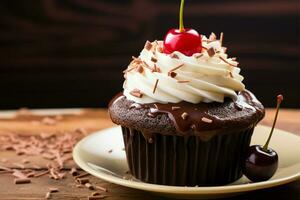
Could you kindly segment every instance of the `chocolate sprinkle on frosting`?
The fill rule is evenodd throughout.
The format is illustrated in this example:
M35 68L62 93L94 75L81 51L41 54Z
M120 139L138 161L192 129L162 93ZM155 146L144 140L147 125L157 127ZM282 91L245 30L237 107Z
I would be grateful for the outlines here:
M231 66L235 67L238 66L234 64L229 62L221 56L219 56L220 59L226 63Z
M209 37L209 40L212 41L216 40L216 36L214 32L213 31Z
M201 53L196 53L198 54L194 54L194 57L198 59L199 58L203 56L203 54Z
M170 72L174 71L184 66L183 62L182 64L179 65L173 68L168 72Z
M222 47L223 39L224 35L223 32L221 32L220 37L220 43Z
M207 52L210 57L213 57L215 54L216 53L213 47L212 47L208 49Z
M143 94L139 91L141 90L135 89L133 90L129 93L133 96L137 97L138 98L142 98Z
M172 78L176 77L177 73L172 71L170 71L169 73L168 71L168 76L172 77Z
M159 80L160 79L156 79L156 80L153 90L153 95L155 93Z
M144 48L149 51L151 50L152 46L151 42L147 41L146 42Z
M188 80L177 80L178 83L187 83L191 81Z
M151 57L151 61L155 63L157 62L157 59L155 57Z
M142 66L140 64L136 69L137 72L142 73L143 73L144 70Z

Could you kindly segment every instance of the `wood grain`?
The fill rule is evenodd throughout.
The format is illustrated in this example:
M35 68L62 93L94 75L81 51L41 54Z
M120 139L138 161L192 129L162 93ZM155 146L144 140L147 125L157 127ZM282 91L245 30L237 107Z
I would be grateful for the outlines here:
M56 125L50 126L46 126L43 124L37 124L34 126L28 126L33 121L42 120L44 116L36 116L25 114L19 115L14 118L8 119L0 118L0 135L7 134L20 134L30 136L30 133L37 136L44 129L49 132L57 134L62 134L69 131L74 131L74 128L80 128L84 127L89 132L106 128L112 125L108 117L106 109L88 109L77 115L62 115L62 119ZM67 172L67 177L59 181L51 179L46 175L41 177L32 179L32 184L16 185L13 182L13 177L9 174L4 174L0 173L0 199L21 200L28 200L43 199L49 187L59 188L59 192L53 194L52 199L85 199L94 192L86 188L77 188L74 179ZM140 199L151 200L162 200L166 198L156 196L152 194L137 190L127 188L106 182L89 175L90 182L95 185L99 185L108 189L108 192L102 194L108 196L104 199L113 200L121 199L128 200L136 200ZM269 199L284 199L288 193L290 199L299 199L300 193L300 180L289 184L273 188L256 191L232 198L236 200ZM45 169L48 161L40 156L17 156L13 151L0 151L0 165L15 168L19 168L12 163L25 159L32 161L24 166L30 168L37 164ZM280 112L277 127L294 133L300 136L300 110L292 110L282 109ZM271 124L274 114L274 109L267 109L266 116L261 123L267 125ZM68 162L64 167L64 171L68 172L70 168L74 166L74 162ZM3 158L8 160L5 162L1 161ZM57 131L59 127L63 131ZM1 131L3 126L5 131Z
M171 0L162 1L152 0L113 0L109 1L89 0L41 0L37 2L33 0L21 1L2 0L0 4L0 85L6 87L1 87L0 104L1 109L25 107L105 107L110 99L121 89L123 79L121 71L127 66L132 55L138 55L146 40L162 39L169 28L177 26L178 14L178 2ZM229 54L239 59L247 87L255 92L266 106L273 106L273 101L272 97L281 91L288 99L285 103L285 107L298 107L300 99L298 73L299 75L299 32L297 28L299 23L298 1L292 0L243 1L239 0L219 1L215 0L191 1L186 3L185 16L186 25L194 28L204 34L225 32L224 43L229 49Z

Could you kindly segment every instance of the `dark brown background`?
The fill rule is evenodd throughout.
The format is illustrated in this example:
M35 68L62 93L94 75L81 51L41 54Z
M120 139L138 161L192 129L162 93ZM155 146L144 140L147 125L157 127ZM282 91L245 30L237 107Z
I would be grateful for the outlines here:
M176 27L178 19L179 1L169 0L160 1L148 0L111 0L107 1L91 0L1 0L0 5L0 109L24 107L95 107L106 106L110 98L117 92L121 90L123 79L121 71L127 66L132 55L138 55L146 40L161 39L170 27ZM185 10L185 25L197 29L200 33L208 34L212 31L218 34L223 31L225 40L224 44L229 48L229 54L239 58L246 86L256 94L266 106L274 106L274 96L281 91L285 97L284 107L300 107L300 83L299 78L300 72L299 57L300 47L299 31L300 17L299 0L254 0L250 1L234 0L187 0Z

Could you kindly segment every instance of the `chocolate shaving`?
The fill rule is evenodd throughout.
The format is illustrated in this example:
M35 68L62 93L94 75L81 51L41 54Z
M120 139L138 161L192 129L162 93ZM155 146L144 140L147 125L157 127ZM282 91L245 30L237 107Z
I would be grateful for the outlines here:
M25 175L29 178L30 177L35 177L36 172L35 174L35 172L31 172Z
M94 190L94 188L92 184L88 182L88 183L83 184L86 185L84 186L91 190Z
M85 185L83 184L89 183L89 179L87 178L77 178L76 181L77 182L80 184Z
M234 78L232 72L230 70L229 74L231 78Z
M222 31L220 34L220 43L222 47L223 39L224 35Z
M152 93L153 91L153 95L154 94L157 88L158 83L159 81L159 79L156 79L156 80Z
M171 72L168 72L168 76L172 77L172 78L176 77L177 73L173 71L169 71Z
M33 168L38 170L41 169L43 168L37 165L32 165Z
M80 184L79 184L74 185L78 188L84 188L84 186Z
M182 107L176 106L172 106L171 108L173 111L176 110L180 109Z
M154 67L152 71L152 72L156 72L157 71L157 67L154 63Z
M85 173L75 176L75 178L81 178L87 176L91 175L90 174L86 172L83 172Z
M235 65L229 62L221 56L219 56L220 59L226 63L231 66L236 67L238 65Z
M39 173L35 174L34 177L39 177L49 173L49 170Z
M188 117L188 113L184 112L184 114L183 112L181 116L183 120L186 120Z
M111 148L108 152L108 153L112 153L113 151Z
M138 98L142 98L143 94L139 91L141 90L135 89L133 90L129 93L133 96L137 97Z
M137 65L136 71L139 73L143 73L144 70L142 66L140 64L138 67Z
M142 61L142 62L146 68L147 68L152 72L155 70L149 66L145 61Z
M207 52L210 57L213 57L215 55L215 51L213 47L212 47L208 49Z
M198 54L194 54L194 57L198 59L204 55L201 53L196 53Z
M205 117L202 117L201 120L202 121L206 123L212 123L212 120Z
M122 72L125 73L126 73L131 71L137 68L137 66L133 66L135 67L127 68L127 69Z
M158 52L163 53L163 48L159 46L158 45L157 50Z
M58 188L49 188L49 192L52 193L58 192L59 191Z
M45 199L50 199L51 197L51 192L48 191L45 196Z
M147 40L145 44L144 48L149 51L151 50L152 46L151 42L150 42Z
M161 73L161 69L155 65L154 64L155 68L155 72Z
M94 192L93 191L92 196L97 196L102 194L98 192Z
M157 62L157 59L155 57L151 57L151 61L155 63Z
M95 186L95 188L105 192L108 192L108 189L101 186Z
M76 182L83 185L89 182L89 179L87 178L76 178Z
M187 83L191 81L188 80L177 80L178 83Z
M212 41L216 40L216 36L214 32L213 31L209 37L209 40Z
M72 167L70 171L70 174L73 176L77 176L78 174L78 172L76 168L74 167Z
M182 64L179 65L175 67L168 71L170 72L174 71L184 66L183 62Z
M22 184L31 183L31 179L27 178L16 178L18 179L14 179L14 183L17 184Z

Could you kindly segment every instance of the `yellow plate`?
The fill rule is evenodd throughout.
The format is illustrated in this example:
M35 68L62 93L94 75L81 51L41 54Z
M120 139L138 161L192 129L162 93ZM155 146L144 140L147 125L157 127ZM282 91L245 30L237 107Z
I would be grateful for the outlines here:
M235 182L228 185L209 187L184 187L160 185L144 183L137 180L128 180L124 179L125 172L128 170L121 131L121 127L114 127L97 132L86 137L79 142L74 149L73 153L73 157L76 163L85 171L97 177L112 183L128 187L155 193L159 195L177 198L219 198L237 195L249 191L272 187L295 181L300 179L300 137L288 132L276 129L271 140L270 145L279 155L279 167L275 175L270 180L256 183L251 183L247 178L243 177ZM264 144L268 136L270 129L269 127L259 125L256 128L252 138L252 144Z

